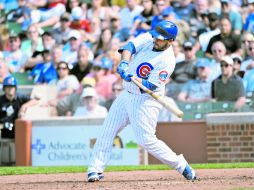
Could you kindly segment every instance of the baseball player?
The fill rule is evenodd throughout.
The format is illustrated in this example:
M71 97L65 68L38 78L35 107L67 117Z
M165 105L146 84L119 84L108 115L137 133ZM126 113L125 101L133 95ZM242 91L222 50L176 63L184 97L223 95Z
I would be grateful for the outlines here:
M117 71L124 80L123 85L125 90L119 95L112 105L107 117L102 125L101 133L96 142L90 163L88 169L88 182L94 182L103 179L103 174L106 164L109 160L112 149L113 142L116 134L129 124L132 128L136 137L138 144L162 162L174 168L188 180L195 180L196 176L194 171L189 165L182 155L176 155L165 143L158 139L155 135L158 115L162 106L151 97L140 89L130 80L133 75L145 86L156 93L164 94L165 88L165 83L172 73L175 66L175 59L171 43L175 40L178 30L176 25L169 21L160 21L153 31L142 34L130 41L118 51L121 53L122 59L117 69Z

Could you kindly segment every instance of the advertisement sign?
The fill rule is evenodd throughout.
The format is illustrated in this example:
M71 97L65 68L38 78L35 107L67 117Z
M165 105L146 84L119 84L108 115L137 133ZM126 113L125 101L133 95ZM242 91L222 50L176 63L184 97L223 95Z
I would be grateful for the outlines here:
M88 165L89 160L91 156L92 150L96 140L99 131L101 126L99 125L92 125L88 126L33 126L32 131L32 143L31 147L32 153L32 166L75 166ZM116 137L114 141L114 147L112 153L110 157L110 161L108 165L139 165L140 162L139 157L139 149L135 139L135 137L130 126L128 126L122 131Z

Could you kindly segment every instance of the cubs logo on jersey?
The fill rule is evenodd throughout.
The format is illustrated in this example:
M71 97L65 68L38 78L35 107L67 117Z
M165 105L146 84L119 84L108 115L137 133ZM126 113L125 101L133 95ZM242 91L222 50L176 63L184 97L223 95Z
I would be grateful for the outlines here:
M164 70L160 72L159 75L159 80L163 82L165 82L168 76L168 72Z
M149 75L151 71L152 70L154 69L152 65L150 63L146 62L142 63L137 67L137 68L136 72L138 77L144 79L148 79Z

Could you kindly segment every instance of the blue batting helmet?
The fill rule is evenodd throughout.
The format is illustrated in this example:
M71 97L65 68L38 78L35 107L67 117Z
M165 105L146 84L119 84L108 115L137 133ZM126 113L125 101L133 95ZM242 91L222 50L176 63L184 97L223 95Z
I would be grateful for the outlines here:
M168 40L173 39L174 41L177 35L178 29L176 25L172 22L170 21L164 20L160 22L156 25L155 29L150 32L153 37L154 38L164 40Z
M8 86L12 86L17 87L17 81L15 77L11 76L8 76L4 78L3 84L3 88Z

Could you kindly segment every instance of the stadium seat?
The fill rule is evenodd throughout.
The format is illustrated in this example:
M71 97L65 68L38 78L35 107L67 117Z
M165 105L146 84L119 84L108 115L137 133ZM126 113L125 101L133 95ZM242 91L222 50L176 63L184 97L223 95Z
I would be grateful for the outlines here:
M24 73L16 72L17 73L12 73L12 77L13 76L17 79L18 85L33 85L33 81L32 80L28 80L29 73L25 72Z

